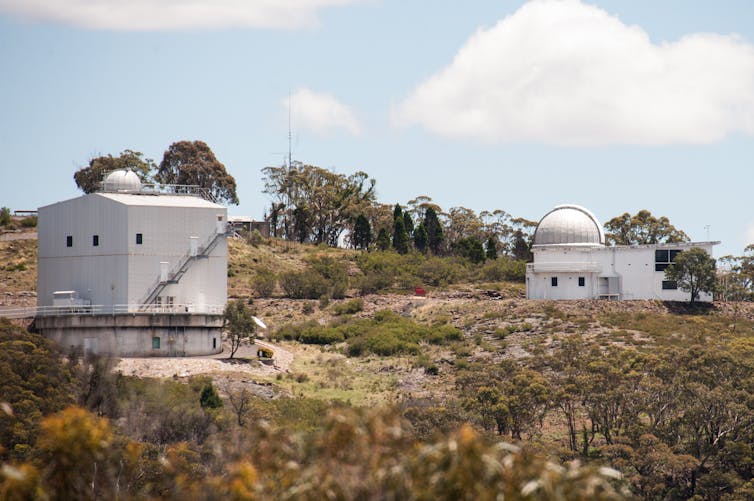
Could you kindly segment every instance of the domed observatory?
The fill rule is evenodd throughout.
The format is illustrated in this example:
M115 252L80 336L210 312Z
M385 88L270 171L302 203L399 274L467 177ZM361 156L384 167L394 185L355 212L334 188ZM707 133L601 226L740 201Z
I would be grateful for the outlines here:
M620 246L607 246L603 226L592 212L578 205L567 204L556 206L541 219L535 231L532 248L533 262L527 265L526 278L527 297L531 299L650 299L680 301L690 301L690 294L678 289L677 284L666 280L664 271L681 251L694 247L701 247L711 255L713 246L720 242L706 242ZM699 301L712 301L712 295L700 294Z
M561 205L556 207L544 216L540 221L535 232L534 245L547 245L600 246L605 244L604 232L602 226L594 215L588 209L575 205Z
M100 191L41 207L38 213L39 252L38 257L37 314L33 323L41 333L56 341L65 349L77 347L86 351L117 356L183 356L212 354L221 352L222 314L227 298L227 209L196 194L179 195L146 188L132 170L116 170L103 179Z
M136 173L129 169L130 170L117 170L110 173L106 176L102 183L102 191L106 192L137 193L141 191L142 185L141 181Z

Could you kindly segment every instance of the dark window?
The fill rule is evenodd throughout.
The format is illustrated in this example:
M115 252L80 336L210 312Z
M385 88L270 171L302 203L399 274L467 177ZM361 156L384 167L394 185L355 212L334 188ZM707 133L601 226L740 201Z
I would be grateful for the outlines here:
M213 349L216 349L216 338L213 338Z
M137 233L136 236L136 244L141 245L143 242L143 237L141 233Z
M666 281L662 281L662 289L665 290L677 290L677 283L676 281L672 281L664 280Z
M553 287L557 287L558 285L558 278L556 277L551 277L551 286Z
M97 235L93 235L93 246L99 246L99 236Z
M683 251L680 250L655 250L655 271L663 272L669 267L672 262L674 262L677 255Z
M152 349L160 349L160 337L153 337L152 340Z
M580 287L584 287L585 285L585 277L579 277L578 280L578 286Z
M68 247L72 247L73 245L73 237L69 235L69 236L66 237L66 246Z

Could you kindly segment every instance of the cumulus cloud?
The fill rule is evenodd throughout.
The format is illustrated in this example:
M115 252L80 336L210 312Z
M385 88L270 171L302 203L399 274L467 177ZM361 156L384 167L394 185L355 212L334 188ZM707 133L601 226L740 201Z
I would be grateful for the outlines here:
M92 29L132 31L197 29L243 28L293 29L317 25L317 12L323 8L351 4L359 0L0 0L0 12L24 18L63 23Z
M691 34L673 42L653 43L646 32L637 26L629 26L599 8L574 0L532 0L491 28L479 30L465 42L449 65L420 84L407 99L396 107L393 117L398 126L418 124L437 134L452 138L471 138L488 142L532 141L561 145L586 146L614 144L641 144L712 143L732 133L754 134L754 46L737 37L705 33Z
M308 130L319 135L328 135L338 130L344 130L353 135L358 135L361 131L360 123L352 109L339 101L333 95L322 93L317 93L307 88L300 88L290 96L290 105L292 109L293 121L296 128ZM289 100L286 96L281 102L285 109L289 109Z

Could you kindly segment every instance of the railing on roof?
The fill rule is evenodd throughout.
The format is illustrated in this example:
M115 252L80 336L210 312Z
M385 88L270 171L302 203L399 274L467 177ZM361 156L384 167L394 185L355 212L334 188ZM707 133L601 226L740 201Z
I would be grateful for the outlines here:
M593 262L547 262L543 263L530 263L526 265L527 271L540 273L553 272L589 272L596 273L602 271L602 267L599 263Z
M216 198L209 189L196 185L170 184L146 183L142 183L139 190L115 190L105 189L105 183L103 180L100 184L100 191L106 193L142 194L153 195L161 195L190 196L199 197L217 204L218 202Z
M224 305L203 305L181 304L164 305L124 304L114 305L84 305L62 306L45 306L9 309L0 309L0 317L15 319L56 316L83 316L106 315L121 315L130 314L134 315L191 314L201 314L222 315L224 310Z

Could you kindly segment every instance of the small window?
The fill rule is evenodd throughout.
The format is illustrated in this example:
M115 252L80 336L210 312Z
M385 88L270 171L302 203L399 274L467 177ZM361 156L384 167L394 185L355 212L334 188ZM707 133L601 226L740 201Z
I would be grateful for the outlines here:
M93 246L99 246L99 236L97 235L93 235Z
M137 245L141 245L143 242L143 237L141 233L137 233L136 236L136 243Z
M69 235L70 236L66 236L66 246L68 247L72 247L73 245L73 237Z
M551 286L553 287L557 287L558 285L558 278L556 277L551 277Z
M579 277L578 280L578 286L580 287L584 287L585 285L585 277Z
M153 337L152 340L152 349L160 349L160 337Z
M677 282L675 281L664 280L663 282L662 280L662 289L665 290L677 290Z
M216 338L213 338L212 343L212 348L215 349L216 349Z

